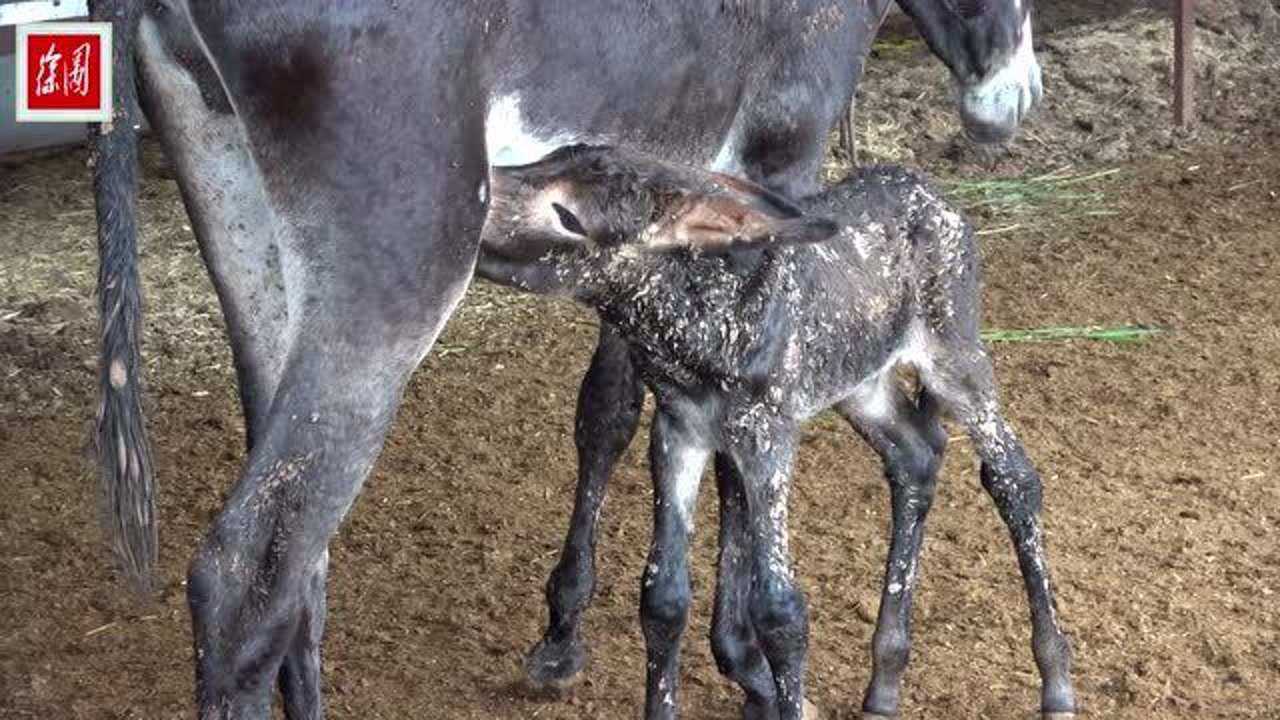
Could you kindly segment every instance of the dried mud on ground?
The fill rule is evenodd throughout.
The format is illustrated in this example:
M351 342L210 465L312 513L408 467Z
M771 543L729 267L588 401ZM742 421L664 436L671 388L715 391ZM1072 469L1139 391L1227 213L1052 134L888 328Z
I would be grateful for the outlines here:
M1145 344L1002 344L994 348L1006 404L1046 480L1048 542L1065 622L1075 641L1077 682L1088 717L1123 718L1280 718L1280 408L1280 163L1275 66L1251 59L1270 46L1228 3L1208 3L1224 24L1206 40L1218 68L1203 79L1205 123L1195 135L1168 131L1159 68L1127 75L1101 48L1147 37L1134 52L1158 53L1168 30L1141 8L1093 22L1060 3L1041 2L1050 100L1024 137L1003 153L979 154L952 139L951 108L930 103L946 89L938 67L894 44L881 47L870 67L858 119L865 159L907 158L949 181L1049 172L1067 165L1082 175L1121 169L1086 188L1110 215L1080 216L1068 200L1010 217L988 210L974 214L984 228L1014 228L985 238L987 325L1002 328L1143 323L1168 330ZM565 695L538 695L520 685L519 660L542 629L541 586L559 545L572 495L572 401L594 339L594 318L570 305L478 284L413 382L385 452L333 548L324 684L334 718L633 718L643 703L643 646L636 619L638 580L648 542L650 494L641 436L623 460L603 516L598 599L586 626L594 657L583 684ZM192 652L181 583L184 565L242 461L242 430L217 306L157 149L148 147L143 195L149 407L161 492L163 598L152 607L133 606L112 574L96 528L93 478L82 450L93 403L92 207L82 152L0 164L0 472L8 492L0 508L0 718L189 718ZM906 718L1029 718L1038 694L1023 595L1007 537L978 483L974 455L961 440L952 444L929 529L904 706ZM824 415L804 435L793 508L795 553L812 608L811 695L830 718L854 718L869 669L868 651L887 533L887 495L871 455L838 421ZM704 490L693 561L696 603L686 640L683 703L687 718L736 719L737 691L718 676L706 644L714 551L714 492Z

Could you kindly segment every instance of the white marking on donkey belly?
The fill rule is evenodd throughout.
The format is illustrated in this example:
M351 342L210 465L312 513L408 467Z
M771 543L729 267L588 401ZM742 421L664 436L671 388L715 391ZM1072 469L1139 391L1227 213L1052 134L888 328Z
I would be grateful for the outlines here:
M587 140L582 134L561 130L541 132L529 126L520 110L522 99L518 94L509 94L496 97L490 102L486 117L485 134L487 157L490 166L518 166L537 162L558 148Z
M535 163L561 147L578 143L609 143L608 139L569 129L543 129L530 126L521 110L522 99L518 92L494 97L490 100L485 121L485 136L487 159L489 166L517 166ZM742 174L740 160L742 132L737 117L723 140L715 157L708 166L709 170L731 174Z

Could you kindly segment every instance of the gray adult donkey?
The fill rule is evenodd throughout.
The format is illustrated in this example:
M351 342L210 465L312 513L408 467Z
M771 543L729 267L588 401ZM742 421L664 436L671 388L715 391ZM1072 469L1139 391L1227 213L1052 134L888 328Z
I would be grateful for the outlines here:
M777 190L801 195L815 184L829 132L849 105L871 35L888 0L440 0L361 2L353 0L90 0L91 15L114 26L115 122L96 129L102 347L97 444L109 525L121 565L138 586L150 588L156 552L152 469L142 414L141 310L135 220L137 130L140 104L173 162L186 209L226 319L245 416L248 453L242 472L190 563L187 587L196 653L196 699L202 718L266 719L278 686L289 720L321 718L320 650L326 619L327 548L379 453L408 381L465 292L476 267L492 169L535 161L560 146L582 142L625 144L688 163L737 172ZM899 0L953 75L965 127L984 140L1008 137L1039 97L1041 76L1032 51L1030 0ZM622 349L604 339L582 404L584 417L621 429L607 437L624 445L637 384ZM583 465L607 468L617 456L606 442Z
M865 717L896 716L909 647L910 610L924 528L947 438L940 421L948 415L965 427L981 460L981 480L1011 533L1030 603L1034 655L1042 677L1042 711L1047 719L1074 716L1068 640L1058 626L1040 525L1041 481L999 407L991 363L980 337L979 257L969 225L920 178L894 167L865 170L796 206L763 188L730 176L664 162L630 150L585 146L561 149L539 163L496 171L484 240L488 246L520 252L526 259L503 268L512 281L530 291L568 295L596 309L625 339L635 366L658 402L649 450L656 502L654 538L643 581L641 614L649 659L648 718L675 717L678 649L689 606L688 541L698 486L708 460L716 454L722 513L720 583L716 624L746 617L763 653L740 658L732 673L748 692L748 717L774 717L766 697L784 720L802 717L807 629L806 600L793 579L787 532L787 505L800 422L834 407L882 458L891 489L894 527L875 643L873 680L864 704Z

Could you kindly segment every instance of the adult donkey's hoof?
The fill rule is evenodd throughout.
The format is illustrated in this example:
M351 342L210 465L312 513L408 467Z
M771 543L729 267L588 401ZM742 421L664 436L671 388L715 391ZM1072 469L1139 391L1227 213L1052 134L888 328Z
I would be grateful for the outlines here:
M549 689L565 690L577 684L589 659L589 655L580 642L572 640L561 643L551 643L544 639L537 644L527 655L524 661L524 669L531 685L536 689Z

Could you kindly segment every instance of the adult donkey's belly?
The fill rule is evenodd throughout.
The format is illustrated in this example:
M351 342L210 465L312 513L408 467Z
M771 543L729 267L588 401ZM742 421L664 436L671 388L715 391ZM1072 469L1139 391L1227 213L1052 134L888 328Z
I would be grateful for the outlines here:
M569 0L548 0L516 11L497 29L487 57L489 94L485 128L486 149L490 165L519 165L536 161L558 147L574 143L625 144L677 161L746 175L784 191L801 190L796 179L816 172L825 138L849 98L872 32L866 4L805 0L777 9L781 4L692 0L648 5L650 12L637 16L634 3L605 1L587 7Z

